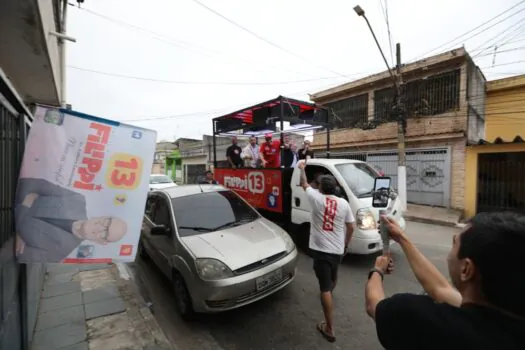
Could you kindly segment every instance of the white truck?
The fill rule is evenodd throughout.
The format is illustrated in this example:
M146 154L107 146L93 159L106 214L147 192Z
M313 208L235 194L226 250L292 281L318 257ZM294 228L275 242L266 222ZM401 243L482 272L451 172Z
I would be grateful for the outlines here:
M356 220L356 227L349 248L350 253L363 255L375 253L382 249L382 242L378 231L379 209L372 207L372 195L374 184L374 179L379 176L376 170L366 163L358 160L338 159L314 159L308 160L305 170L309 181L312 181L315 175L320 173L333 175L341 188L341 196L349 202ZM293 172L291 182L291 223L297 227L297 237L302 244L307 244L309 238L311 209L304 190L300 185L300 171L296 168ZM392 206L391 214L398 221L401 227L405 230L406 223L401 208L401 202L393 190L389 201L395 201L388 204Z

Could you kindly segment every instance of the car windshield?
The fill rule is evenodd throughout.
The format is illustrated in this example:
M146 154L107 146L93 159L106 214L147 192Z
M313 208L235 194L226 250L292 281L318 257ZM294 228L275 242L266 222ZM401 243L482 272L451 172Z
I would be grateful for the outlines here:
M338 170L351 190L358 198L371 197L373 193L374 183L375 179L378 175L376 171L366 163L347 163L335 165Z
M177 226L180 237L184 237L216 231L230 227L236 226L253 221L259 217L257 212L232 191L216 191L196 194L172 199L173 209L175 216Z
M150 176L150 184L163 184L170 183L174 182L167 176L161 175L158 175L154 176Z

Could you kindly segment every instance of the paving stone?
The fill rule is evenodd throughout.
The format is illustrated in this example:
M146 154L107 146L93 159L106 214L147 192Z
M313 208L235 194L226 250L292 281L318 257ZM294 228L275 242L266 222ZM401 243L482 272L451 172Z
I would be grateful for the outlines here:
M58 264L52 263L54 264L47 264L47 267L46 272L50 275L57 275L67 273L75 273L79 271L79 266L75 264Z
M87 304L84 305L85 310L86 320L114 314L124 312L126 309L125 305L122 299L118 298L111 298L113 299L108 299L100 301Z
M70 281L72 282L59 283L47 285L44 289L42 296L43 298L47 298L81 291L80 283L75 281Z
M121 296L115 283L111 283L98 288L86 291L83 294L83 299L85 304L101 301L107 299L112 299Z
M72 281L74 275L78 273L78 269L77 271L65 273L57 274L56 275L50 274L47 279L45 283L46 285L50 285L59 283L63 283Z
M57 327L39 331L34 333L32 350L53 350L75 345L86 340L86 326L84 321L80 322L74 322L65 324Z
M88 343L85 341L82 342L71 346L70 346L63 348L58 349L60 350L88 350Z
M79 266L80 271L91 271L95 270L106 269L110 268L111 265L109 264L84 264Z
M76 293L71 293L63 295L47 298L42 299L40 309L39 308L40 313L43 313L51 311L69 307L82 304L82 292L74 292Z
M83 322L85 319L84 309L83 305L78 305L76 306L68 307L60 309L42 313L38 317L38 319L36 327L36 331L57 327L57 326L72 322Z

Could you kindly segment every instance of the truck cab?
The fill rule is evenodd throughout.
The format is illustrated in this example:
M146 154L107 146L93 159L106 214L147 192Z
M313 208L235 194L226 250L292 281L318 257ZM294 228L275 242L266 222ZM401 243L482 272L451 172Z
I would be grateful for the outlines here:
M308 160L305 170L309 182L313 181L317 175L332 175L337 181L340 188L339 195L347 200L350 205L356 220L356 224L353 236L349 246L349 253L366 255L376 253L382 249L382 242L378 231L379 209L372 207L372 196L375 178L379 176L376 170L366 163L358 160L338 159L323 159L315 158ZM305 190L300 186L300 169L296 168L293 172L290 185L291 189L291 223L298 226L299 242L308 242L310 227L311 207L307 199ZM393 191L388 204L392 209L391 214L404 230L407 225L403 217L401 201Z

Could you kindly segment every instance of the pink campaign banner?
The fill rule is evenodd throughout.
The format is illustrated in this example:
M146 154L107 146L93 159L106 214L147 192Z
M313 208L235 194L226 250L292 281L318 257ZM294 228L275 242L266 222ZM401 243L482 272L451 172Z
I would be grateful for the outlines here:
M129 262L135 259L149 185L148 181L156 144L156 132L76 112L38 106L26 145L17 188L15 203L15 216L17 233L16 250L18 261L22 263L52 262L75 263L94 263L118 261Z

